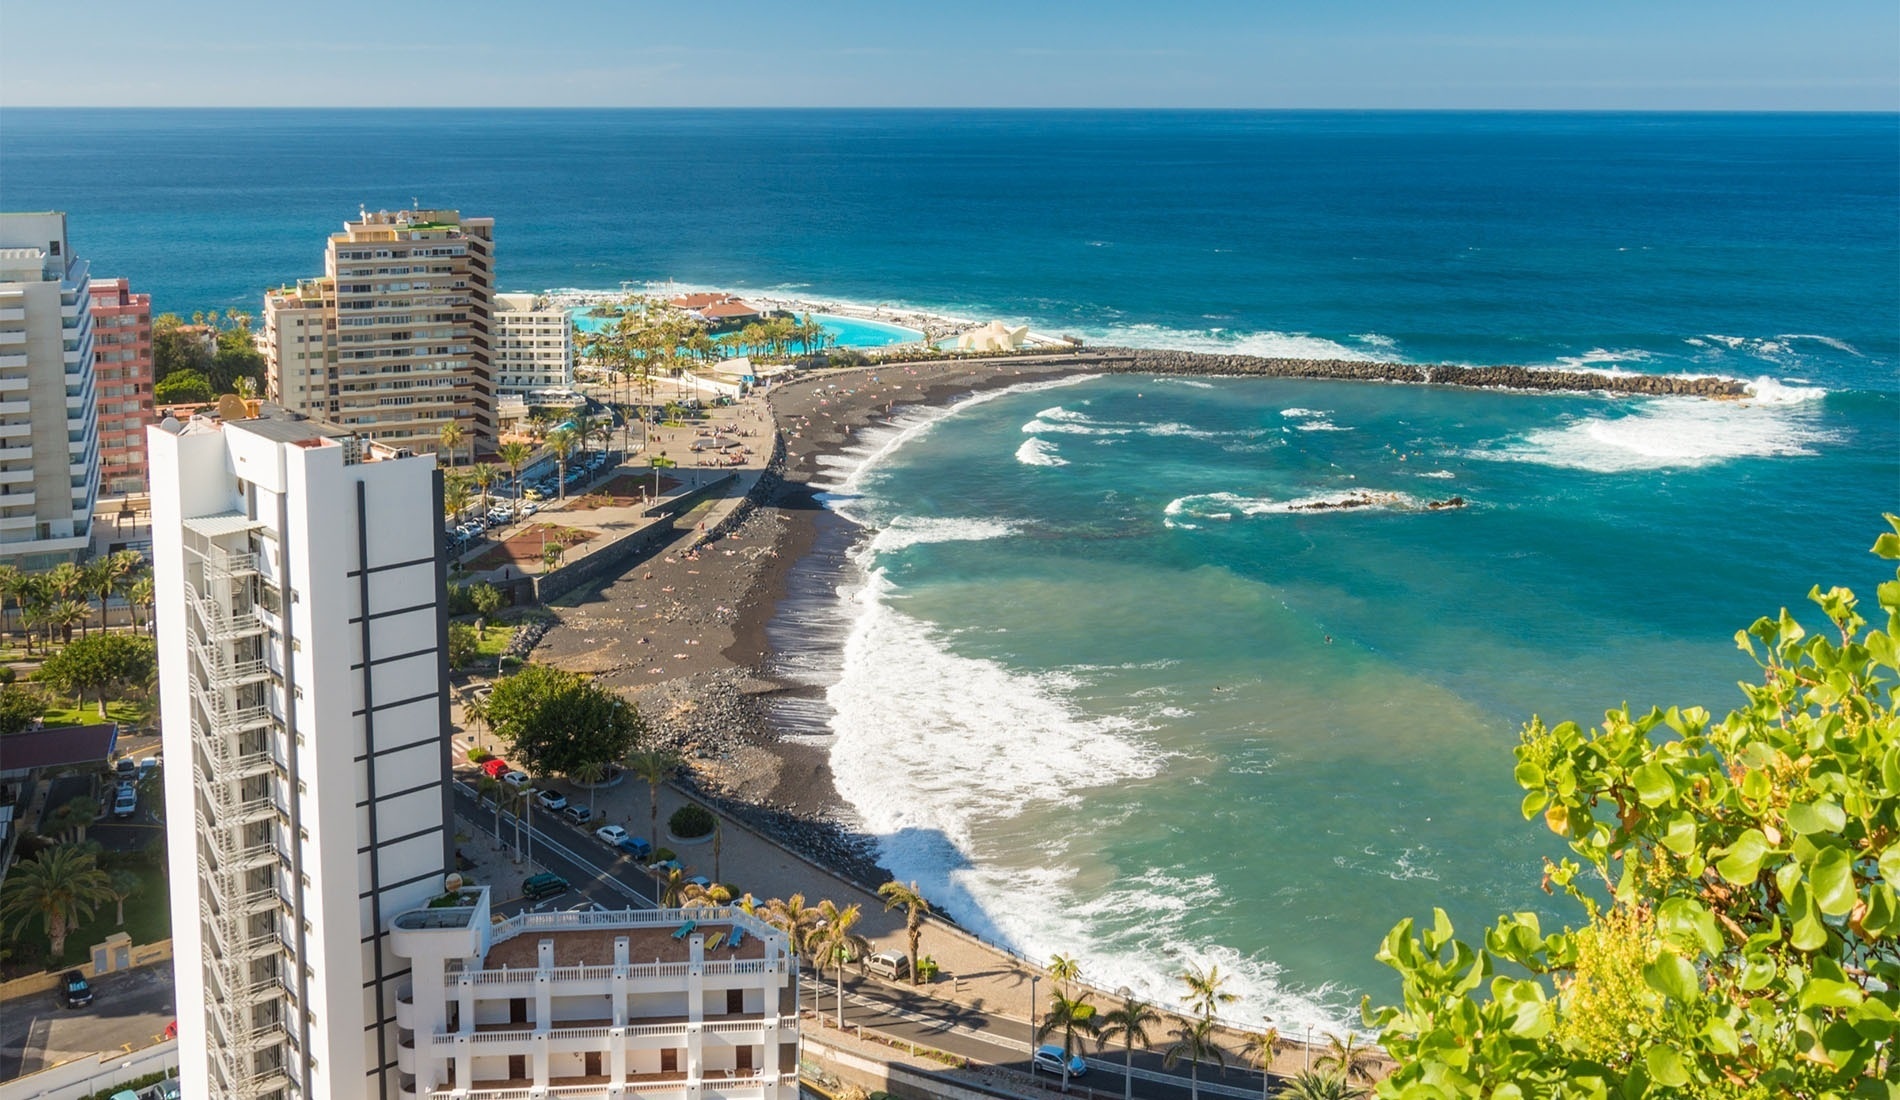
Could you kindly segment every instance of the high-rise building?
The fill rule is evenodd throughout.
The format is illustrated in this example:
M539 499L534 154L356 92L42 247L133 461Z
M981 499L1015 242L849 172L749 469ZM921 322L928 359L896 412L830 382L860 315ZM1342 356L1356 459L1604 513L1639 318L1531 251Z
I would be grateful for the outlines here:
M494 340L492 357L498 394L528 394L536 390L571 389L574 382L574 351L570 322L564 310L551 304L545 296L511 293L494 296Z
M396 995L406 965L389 950L390 918L438 894L452 855L443 556L439 546L442 485L431 455L409 457L350 432L267 407L253 419L168 421L148 431L173 943L184 1094L234 1100L397 1096Z
M95 353L94 386L97 402L102 494L116 496L144 493L146 485L144 432L153 415L153 354L150 294L132 293L125 278L94 280L90 287Z
M798 1095L797 974L784 933L734 907L522 914L493 923L488 887L464 889L453 903L396 914L391 941L411 971L396 1000L403 1100L438 1096L483 1100L538 1096L594 1100L638 1096L645 1100L794 1100Z
M463 218L455 210L366 211L328 240L324 277L266 293L264 305L264 346L269 366L268 395L287 408L342 425L366 439L419 452L436 448L442 426L459 422L478 448L492 449L498 444L492 360L493 219Z
M67 237L64 212L0 214L0 560L31 571L78 558L88 549L101 473L94 385L94 355L88 263L74 255Z

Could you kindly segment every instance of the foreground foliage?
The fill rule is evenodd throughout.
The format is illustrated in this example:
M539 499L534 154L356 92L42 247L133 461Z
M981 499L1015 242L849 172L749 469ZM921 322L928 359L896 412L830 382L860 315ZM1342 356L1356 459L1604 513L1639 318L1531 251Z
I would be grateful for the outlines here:
M530 665L496 682L483 711L491 731L509 745L508 758L532 775L573 774L592 766L620 760L633 749L645 726L633 705L579 675L540 665Z
M1442 910L1422 935L1408 919L1388 935L1378 955L1403 977L1403 1004L1365 1012L1400 1067L1377 1091L1384 1097L1640 1097L1842 1098L1900 1096L1892 1047L1900 1005L1900 903L1900 724L1894 713L1895 636L1900 633L1900 578L1877 589L1886 629L1868 630L1851 591L1811 591L1832 630L1810 635L1786 610L1736 635L1762 671L1759 685L1743 684L1747 704L1715 723L1703 709L1608 713L1597 730L1531 721L1516 751L1524 811L1564 838L1575 857L1546 865L1545 887L1571 897L1587 918L1581 929L1546 934L1530 912L1500 917L1478 948L1459 941ZM1900 560L1900 521L1891 516L1873 552Z

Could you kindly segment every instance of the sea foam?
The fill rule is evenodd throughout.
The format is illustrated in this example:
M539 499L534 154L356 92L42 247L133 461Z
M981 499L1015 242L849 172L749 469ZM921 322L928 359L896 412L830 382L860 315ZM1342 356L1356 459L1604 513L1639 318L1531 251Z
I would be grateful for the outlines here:
M1056 467L1068 465L1068 460L1059 456L1057 446L1054 442L1039 438L1032 438L1025 441L1016 449L1015 456L1017 461L1026 465L1049 467Z
M1196 494L1175 498L1164 508L1164 517L1176 521L1183 519L1229 520L1239 516L1249 516L1318 513L1346 513L1377 510L1421 510L1425 506L1419 499L1403 492L1378 490L1351 490L1284 500L1247 496L1225 491L1206 494Z
M1694 468L1746 458L1814 455L1818 446L1838 440L1835 433L1819 425L1814 400L1824 392L1815 388L1785 386L1763 378L1752 387L1754 398L1742 401L1713 401L1696 398L1664 398L1644 401L1633 411L1620 415L1590 415L1557 426L1534 430L1516 439L1469 451L1471 457L1613 473L1670 468Z

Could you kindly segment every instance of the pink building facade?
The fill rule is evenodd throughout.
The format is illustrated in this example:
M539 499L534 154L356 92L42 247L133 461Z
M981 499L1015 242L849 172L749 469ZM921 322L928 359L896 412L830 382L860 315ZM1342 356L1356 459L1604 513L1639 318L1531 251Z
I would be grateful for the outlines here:
M94 330L95 366L94 373L101 466L100 495L122 496L147 492L145 429L153 420L153 371L152 317L149 294L133 294L124 278L92 280L90 290Z

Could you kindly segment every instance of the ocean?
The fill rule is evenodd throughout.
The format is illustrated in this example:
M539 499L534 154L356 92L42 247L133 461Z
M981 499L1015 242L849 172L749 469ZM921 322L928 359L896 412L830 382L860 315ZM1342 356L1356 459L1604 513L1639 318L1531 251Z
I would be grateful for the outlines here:
M0 122L0 205L69 210L73 243L98 275L126 275L163 310L258 309L260 289L319 271L323 237L362 206L442 205L496 217L498 279L506 289L605 288L656 280L1011 320L1093 341L1272 354L1720 373L1757 382L1749 402L1458 391L1326 382L1116 377L1000 394L905 417L831 470L832 548L807 567L779 630L835 637L835 652L800 657L827 697L818 714L840 787L900 878L915 878L972 929L1035 957L1069 953L1095 982L1167 995L1183 960L1218 961L1244 999L1232 1015L1326 1029L1352 1025L1359 995L1397 995L1372 953L1391 924L1442 904L1472 937L1500 910L1551 908L1536 886L1551 838L1519 816L1510 749L1529 716L1594 722L1607 707L1696 703L1725 713L1754 671L1732 634L1823 584L1871 592L1882 573L1865 551L1900 498L1900 146L1897 116L1184 112L8 111Z

